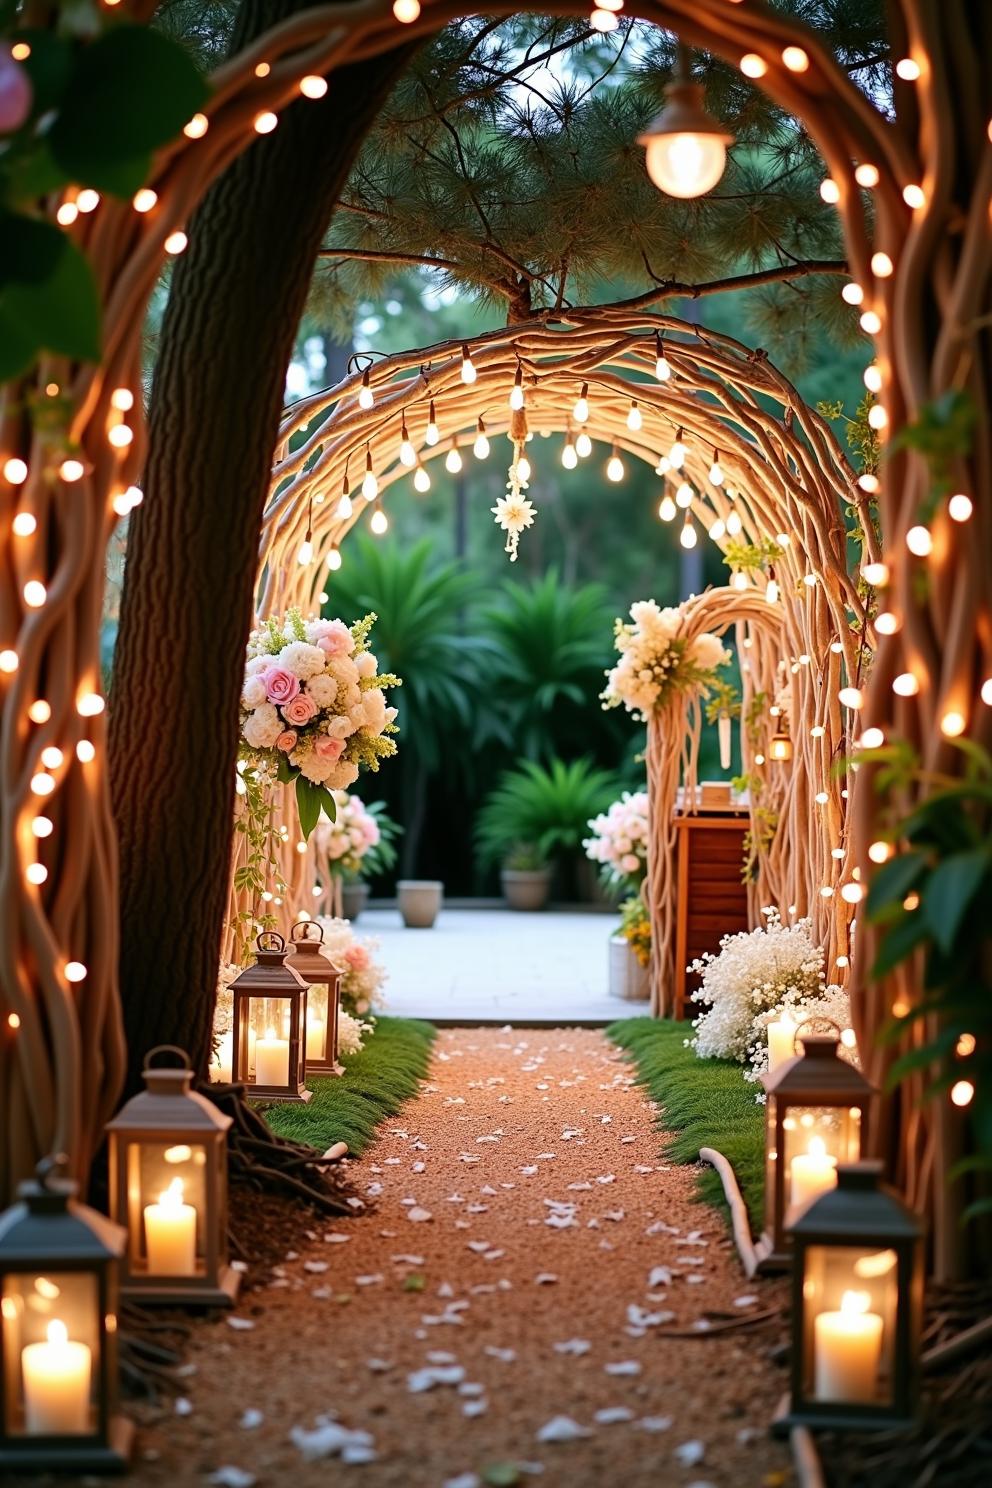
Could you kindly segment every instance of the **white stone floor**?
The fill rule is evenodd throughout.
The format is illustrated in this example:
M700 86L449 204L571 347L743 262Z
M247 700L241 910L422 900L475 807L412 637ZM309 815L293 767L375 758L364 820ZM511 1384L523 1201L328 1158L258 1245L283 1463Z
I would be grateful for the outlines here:
M385 1013L422 1018L444 1024L599 1025L644 1011L646 1005L608 996L608 939L619 921L616 913L558 910L524 913L497 908L445 908L431 930L407 930L395 908L366 909L356 924L357 934L377 939L388 974Z

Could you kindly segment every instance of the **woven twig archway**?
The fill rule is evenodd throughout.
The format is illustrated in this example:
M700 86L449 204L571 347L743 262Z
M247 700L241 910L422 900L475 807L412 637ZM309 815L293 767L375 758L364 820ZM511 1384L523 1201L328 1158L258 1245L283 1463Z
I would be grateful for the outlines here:
M7 557L0 594L0 685L3 697L0 885L6 916L0 946L2 1012L0 1189L6 1190L44 1152L63 1146L82 1175L119 1086L123 1055L116 991L116 868L105 772L105 730L97 706L103 554L126 487L141 474L145 446L140 396L129 420L135 439L124 449L107 443L115 387L140 392L140 327L169 235L183 228L210 182L254 139L253 122L297 98L300 78L384 52L398 33L388 0L360 0L347 8L319 5L282 22L215 73L206 124L158 155L151 177L157 208L141 216L122 203L105 202L73 230L93 261L105 308L105 356L97 369L46 357L28 385L5 389L0 420L3 453L26 461L27 479L0 486ZM992 187L992 142L985 131L992 105L975 11L964 4L897 0L891 23L919 66L915 82L896 82L893 114L877 110L806 28L753 0L745 6L722 0L641 0L632 11L735 65L753 55L766 92L805 124L826 162L844 228L850 271L863 296L863 325L875 341L881 403L890 431L902 430L933 399L952 389L967 389L979 414L969 454L950 458L950 486L973 496L972 530L960 533L941 506L932 519L927 460L903 446L887 461L878 502L892 584L886 597L895 625L878 647L866 699L865 721L916 746L926 768L955 773L961 764L947 740L962 728L987 747L992 741L992 711L982 703L982 681L992 673L988 484L992 447L988 402L988 203ZM902 1177L921 1208L962 1147L964 1115L940 1103L902 1132ZM890 1056L874 1044L894 997L911 1005L916 994L910 972L863 990L855 1005L855 1025L879 1079ZM72 405L70 431L84 466L79 478L24 414L52 383ZM952 1274L963 1251L956 1203L946 1198L935 1211L938 1272ZM464 9L456 0L429 0L407 35L428 36ZM864 867L877 811L871 791L859 792L857 857ZM40 849L31 824L39 813L39 775L51 832ZM908 551L905 537L925 516L931 540ZM148 22L154 0L133 0L128 19ZM577 14L580 5L550 3L544 12ZM916 683L893 694L892 682L904 673ZM12 531L14 511L33 520Z

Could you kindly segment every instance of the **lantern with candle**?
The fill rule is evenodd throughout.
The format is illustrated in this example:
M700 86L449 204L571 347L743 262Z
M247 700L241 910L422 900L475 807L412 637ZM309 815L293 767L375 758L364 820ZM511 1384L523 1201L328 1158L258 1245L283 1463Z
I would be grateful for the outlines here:
M126 1466L132 1435L131 1423L115 1414L118 1380L116 1349L117 1311L117 1264L126 1243L123 1229L76 1200L77 1185L60 1176L66 1160L60 1156L39 1163L36 1178L20 1186L18 1202L0 1217L0 1470L70 1470L78 1472L121 1472Z
M775 1427L783 1432L798 1424L832 1429L905 1426L912 1421L917 1401L923 1288L922 1227L919 1220L881 1179L882 1163L839 1164L836 1185L805 1208L790 1226L794 1263L790 1402Z
M793 757L793 746L790 734L782 730L778 730L771 737L769 745L769 757L772 761L781 762L790 762Z
M288 952L283 937L275 932L264 932L257 937L255 964L245 969L232 984L233 1004L233 1045L232 1082L245 1084L247 1095L274 1101L308 1102L312 1094L305 1088L306 1048L307 985L297 971L286 964Z
M185 1052L172 1046L160 1046L147 1054L143 1076L147 1089L133 1097L108 1125L111 1217L125 1226L129 1238L121 1270L121 1295L149 1302L231 1306L237 1294L240 1278L227 1262L227 1132L233 1122L205 1097L190 1089L193 1075ZM156 1067L153 1061L166 1054L178 1057L180 1067Z
M756 1248L762 1270L786 1269L790 1258L785 1224L807 1204L835 1184L838 1164L859 1161L863 1152L874 1089L855 1066L839 1057L839 1040L835 1036L806 1033L793 1029L803 1052L773 1066L763 1080L766 1093L765 1128L766 1139L764 1235Z
M342 972L329 958L323 948L324 930L315 920L300 920L290 930L291 949L285 965L298 973L307 985L308 991L306 1018L306 1066L310 1073L333 1075L343 1072L337 1060L339 1000Z

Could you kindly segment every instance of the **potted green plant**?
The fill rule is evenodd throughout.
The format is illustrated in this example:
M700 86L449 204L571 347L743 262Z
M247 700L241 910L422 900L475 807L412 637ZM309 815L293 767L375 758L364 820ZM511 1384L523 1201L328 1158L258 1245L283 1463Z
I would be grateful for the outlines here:
M510 873L540 873L540 867L514 867L509 860L525 845L532 864L537 863L550 873L553 864L572 878L588 821L608 803L614 787L608 772L595 768L587 758L569 762L553 758L546 767L531 760L506 773L485 801L477 819L475 835L482 867L492 867L501 862Z
M526 911L534 911L544 909L550 895L552 871L550 866L533 844L519 844L508 853L500 873L503 894L512 909Z

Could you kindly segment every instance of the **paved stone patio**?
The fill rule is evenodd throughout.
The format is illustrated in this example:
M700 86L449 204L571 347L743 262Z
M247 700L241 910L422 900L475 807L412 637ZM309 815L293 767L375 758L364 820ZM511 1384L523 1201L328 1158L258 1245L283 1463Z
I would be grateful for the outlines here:
M407 930L395 908L366 909L357 923L357 933L378 939L389 974L385 1011L451 1025L512 1023L517 1026L594 1026L646 1010L646 1004L625 1001L608 995L608 938L619 921L616 913L554 910L526 914L501 908L445 908L431 930Z

